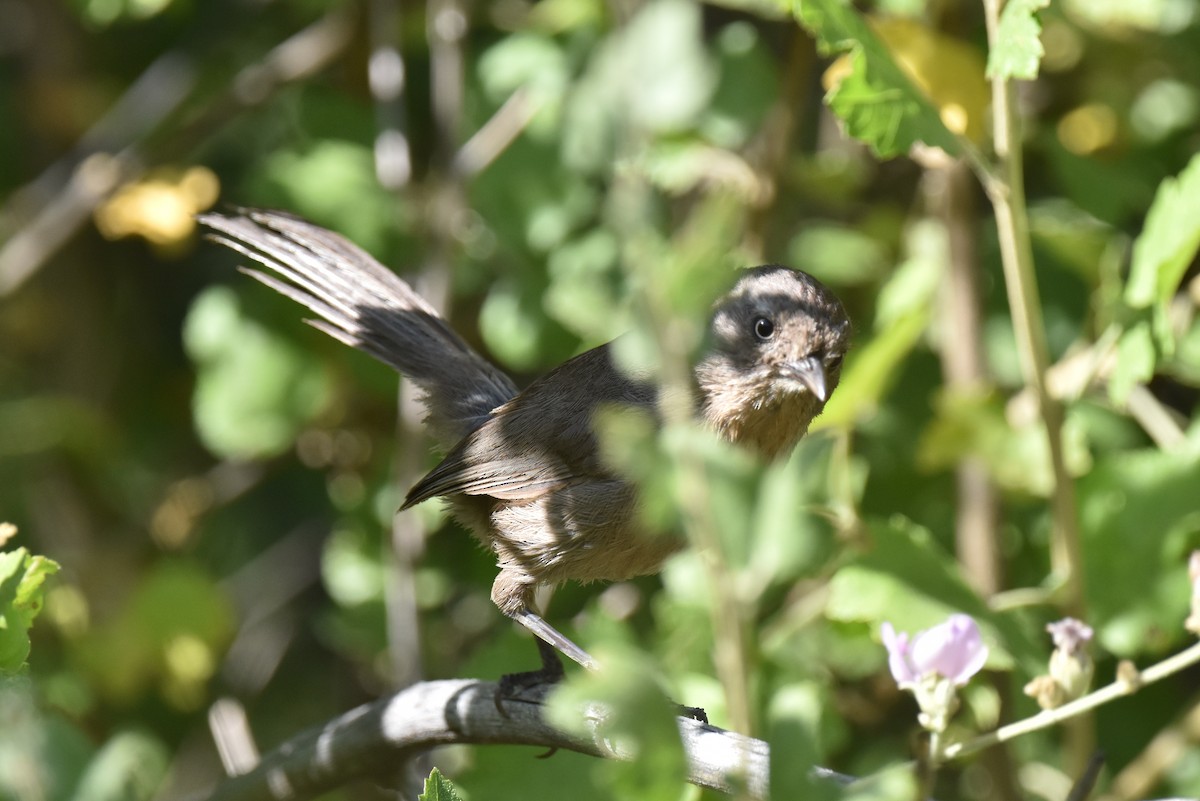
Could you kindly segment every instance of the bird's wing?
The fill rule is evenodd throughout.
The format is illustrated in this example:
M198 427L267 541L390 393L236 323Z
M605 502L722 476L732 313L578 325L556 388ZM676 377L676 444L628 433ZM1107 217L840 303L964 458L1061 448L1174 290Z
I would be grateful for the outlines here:
M615 478L599 457L597 440L592 428L594 413L605 403L653 407L654 389L623 377L612 365L606 345L572 359L530 386L527 390L494 411L487 421L450 451L440 464L411 489L404 503L405 508L437 496L461 494L490 496L500 499L533 499L564 486L591 480Z
M471 495L485 495L500 499L529 499L536 498L554 489L579 481L586 477L559 460L542 454L535 458L500 452L487 461L477 462L463 458L463 454L456 451L452 453L410 490L403 508L407 508L430 498L460 494Z

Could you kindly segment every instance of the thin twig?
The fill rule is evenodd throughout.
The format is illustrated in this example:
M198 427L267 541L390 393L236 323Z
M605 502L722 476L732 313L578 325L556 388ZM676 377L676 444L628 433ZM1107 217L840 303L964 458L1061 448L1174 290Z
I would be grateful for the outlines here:
M1083 697L1057 708L1045 711L964 743L950 745L944 749L943 756L947 759L962 757L999 743L1008 741L1022 735L1064 722L1117 698L1134 693L1143 686L1162 680L1200 661L1200 642L1140 672L1134 681L1122 678Z
M249 726L244 705L236 699L225 697L217 700L210 706L208 714L209 726L223 766L227 774L233 776L245 774L252 770L259 762L259 752Z
M1183 428L1169 409L1156 398L1147 387L1141 384L1135 384L1130 390L1127 400L1127 406L1131 416L1136 420L1160 448L1169 451L1178 449L1187 443L1188 439Z
M72 158L77 160L68 174L65 162L57 170L70 176L0 248L0 298L12 293L27 281L83 226L92 212L120 186L138 178L149 165L167 160L168 154L187 152L225 121L249 106L263 102L282 86L308 76L327 65L349 43L352 25L348 12L339 8L278 45L258 62L243 69L233 81L231 90L211 101L185 124L175 128L162 144L152 149L148 142L162 121L192 97L195 81L191 70L172 60L151 82L147 76L157 68L152 66L94 129L85 135ZM42 196L56 171L54 167L31 185ZM120 114L137 112L151 122L138 125L121 122ZM154 104L140 96L153 89ZM104 147L89 153L85 147Z
M451 162L452 172L463 177L471 177L481 172L495 160L525 129L541 107L526 87L520 87L509 97L493 115L466 143L461 146Z
M1086 801L1094 786L1105 763L1106 756L1101 750L1093 754L1081 776L1077 779L1065 801Z

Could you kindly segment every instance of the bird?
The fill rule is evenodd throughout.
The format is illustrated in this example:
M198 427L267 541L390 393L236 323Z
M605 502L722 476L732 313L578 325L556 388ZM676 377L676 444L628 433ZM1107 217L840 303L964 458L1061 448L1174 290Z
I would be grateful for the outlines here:
M612 342L582 352L520 390L510 377L470 347L425 299L368 253L340 235L284 212L241 209L198 216L213 240L240 253L267 269L240 268L247 274L317 314L312 326L394 368L418 387L426 414L424 425L445 458L408 491L402 510L438 496L446 501L453 516L496 556L498 570L490 597L501 612L536 635L542 669L504 677L513 687L562 677L561 653L588 669L598 667L593 657L546 621L534 604L537 588L566 582L617 581L655 572L682 544L681 539L642 531L636 487L603 461L593 424L596 410L616 404L655 413L659 391L651 379L627 374L615 363ZM811 274L772 263L740 271L732 289L712 307L708 344L693 369L697 418L723 438L772 461L788 455L836 390L851 337L851 323L840 300Z

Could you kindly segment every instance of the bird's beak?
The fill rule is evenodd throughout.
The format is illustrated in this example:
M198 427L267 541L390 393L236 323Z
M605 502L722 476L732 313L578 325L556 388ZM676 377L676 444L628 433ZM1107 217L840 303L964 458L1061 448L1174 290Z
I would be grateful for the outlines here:
M816 357L810 356L803 359L786 363L783 367L783 374L788 377L800 382L819 400L823 402L827 399L826 373L823 364Z

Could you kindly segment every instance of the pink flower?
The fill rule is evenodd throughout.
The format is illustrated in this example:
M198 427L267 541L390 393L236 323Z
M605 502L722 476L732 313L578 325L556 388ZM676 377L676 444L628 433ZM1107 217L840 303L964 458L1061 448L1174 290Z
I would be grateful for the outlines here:
M916 634L911 641L907 633L897 633L889 622L883 622L881 629L882 640L888 652L890 671L900 687L906 689L913 688L924 680L935 676L947 680L954 686L961 686L982 669L987 659L988 649L983 643L978 626L970 616L963 614L954 614L944 623Z

